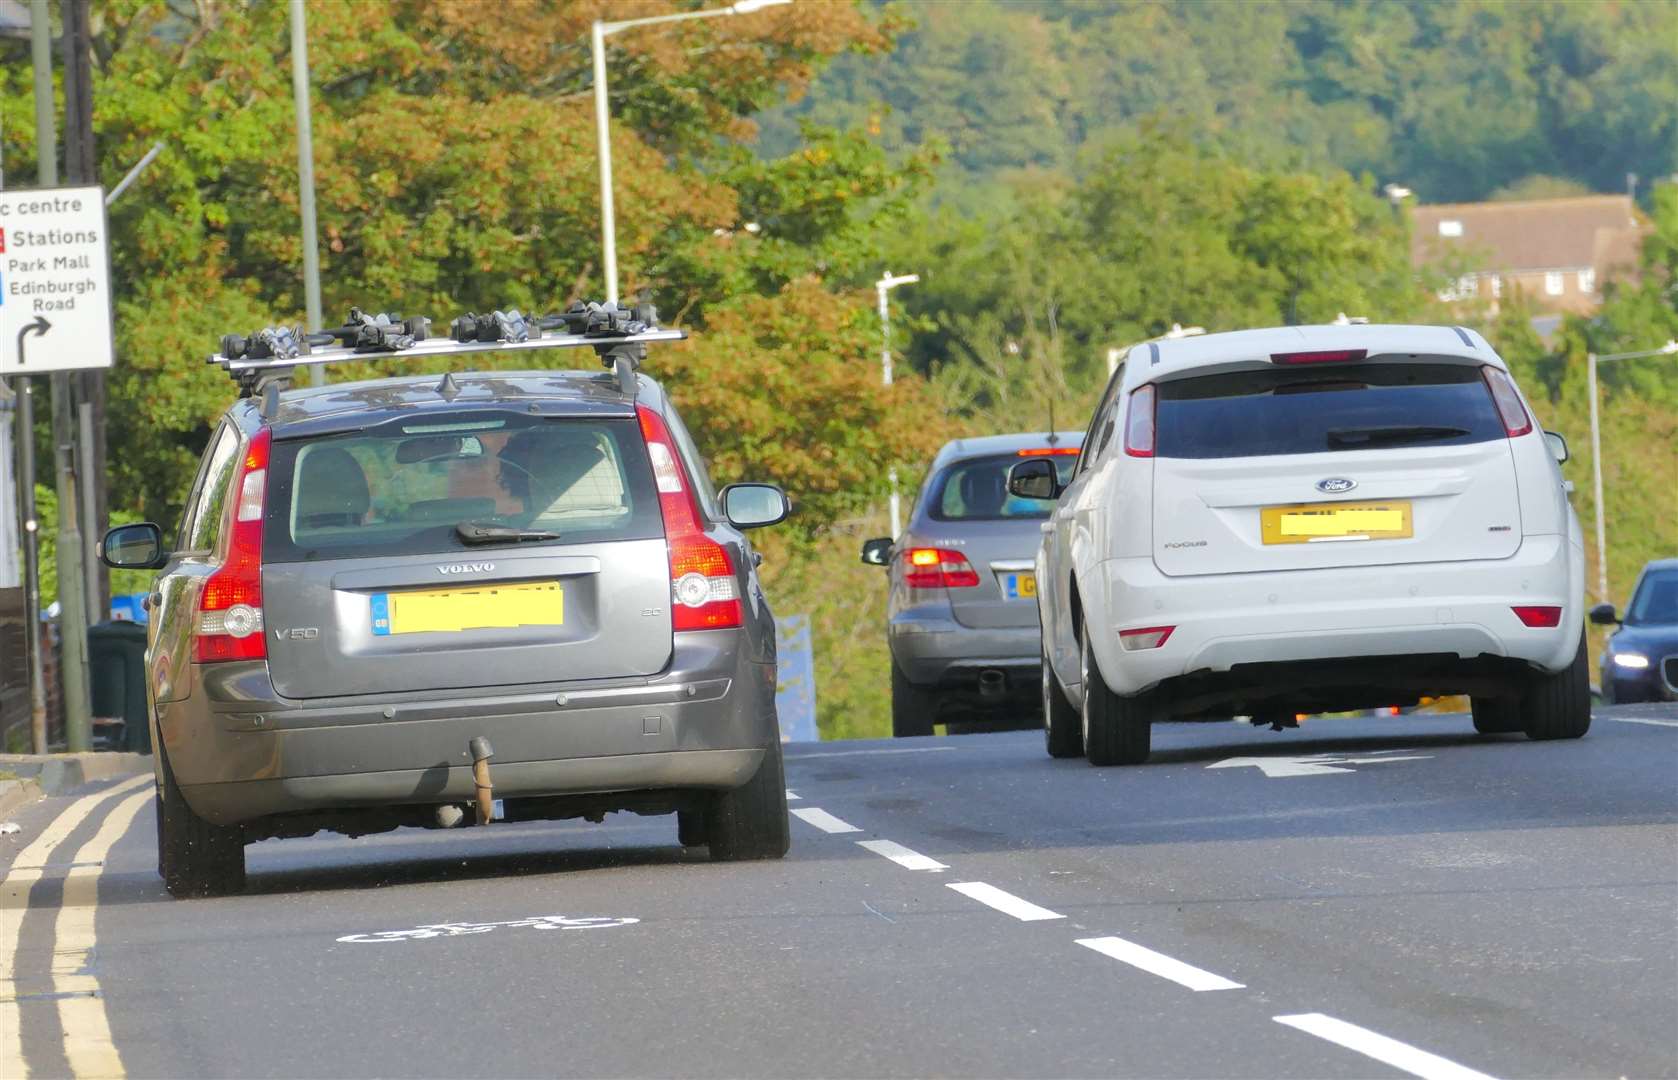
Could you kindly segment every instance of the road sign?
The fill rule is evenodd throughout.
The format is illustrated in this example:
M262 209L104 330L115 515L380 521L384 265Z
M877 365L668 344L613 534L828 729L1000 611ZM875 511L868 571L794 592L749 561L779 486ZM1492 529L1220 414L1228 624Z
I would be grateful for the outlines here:
M1348 773L1357 771L1345 766L1372 764L1424 759L1433 756L1406 754L1401 751L1377 751L1368 756L1342 756L1322 754L1297 757L1267 756L1238 757L1222 760L1205 767L1213 768L1257 767L1267 777L1274 778Z
M111 367L113 357L111 303L103 189L90 187L0 191L0 375L30 375L62 370Z

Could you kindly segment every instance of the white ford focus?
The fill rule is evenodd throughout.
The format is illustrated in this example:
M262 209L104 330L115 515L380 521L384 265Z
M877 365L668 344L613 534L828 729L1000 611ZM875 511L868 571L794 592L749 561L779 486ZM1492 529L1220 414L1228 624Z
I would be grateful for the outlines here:
M1580 737L1590 723L1582 602L1583 540L1558 467L1567 450L1561 437L1541 432L1501 358L1478 333L1457 327L1338 325L1263 329L1149 343L1131 349L1094 412L1073 477L1063 489L1045 462L1027 460L1011 470L1010 489L1021 497L1058 498L1036 557L1046 739L1054 757L1085 755L1094 764L1138 763L1148 757L1152 722L1247 715L1280 728L1297 714L1413 703L1421 696L1468 694L1480 733L1523 732L1535 739Z

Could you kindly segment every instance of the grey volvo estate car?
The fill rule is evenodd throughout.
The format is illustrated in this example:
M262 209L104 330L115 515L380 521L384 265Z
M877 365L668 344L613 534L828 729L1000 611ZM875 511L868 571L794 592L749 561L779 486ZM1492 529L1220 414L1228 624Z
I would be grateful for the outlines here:
M772 485L736 485L717 492L674 405L655 381L607 355L615 372L544 371L391 378L310 388L254 387L226 413L212 435L171 551L155 524L122 527L107 535L103 555L113 567L155 567L147 663L156 755L160 873L175 896L227 893L243 888L246 843L327 829L355 835L396 828L603 815L616 810L678 815L680 839L721 859L780 858L789 841L775 694L775 630L744 529L782 520L789 503ZM517 347L589 344L605 356L614 343L567 333L544 340L537 329ZM515 343L426 341L413 352L485 351ZM617 339L635 343L633 323Z
M959 439L946 444L935 457L901 537L872 539L863 545L862 561L888 567L889 582L887 634L892 661L891 701L894 737L929 735L938 720L960 724L1020 718L1022 708L1034 720L1041 666L1034 558L1050 506L1008 494L1008 469L1023 460L1046 459L1068 480L1076 464L1083 432L1038 433Z

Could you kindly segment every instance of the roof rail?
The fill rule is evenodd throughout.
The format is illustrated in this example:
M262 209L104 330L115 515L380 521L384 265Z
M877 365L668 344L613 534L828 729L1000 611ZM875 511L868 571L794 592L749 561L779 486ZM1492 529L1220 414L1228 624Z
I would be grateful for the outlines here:
M561 313L545 316L524 315L515 308L483 314L469 312L451 321L449 337L432 337L430 318L368 313L352 307L344 325L309 334L300 327L271 326L246 334L227 334L220 339L220 351L207 358L207 363L221 366L240 386L242 397L257 396L266 386L288 381L294 368L386 356L425 357L552 348L592 347L606 369L614 371L625 394L634 396L636 373L648 343L686 339L685 330L658 328L656 310L649 304L632 311L617 305L578 301Z

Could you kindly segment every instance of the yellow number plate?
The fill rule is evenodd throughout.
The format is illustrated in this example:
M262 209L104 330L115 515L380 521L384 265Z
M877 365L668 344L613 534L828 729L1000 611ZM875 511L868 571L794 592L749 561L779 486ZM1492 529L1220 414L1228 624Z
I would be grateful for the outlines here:
M1002 588L1005 599L1028 599L1035 598L1037 594L1035 576L1034 572L1022 572L1001 574Z
M489 585L443 590L407 591L375 594L371 599L373 633L378 636L427 632L458 632L473 629L563 625L563 590L557 581Z
M1337 503L1266 507L1261 510L1262 541L1266 544L1283 544L1354 538L1380 539L1407 538L1413 535L1411 503L1406 499L1379 503Z

